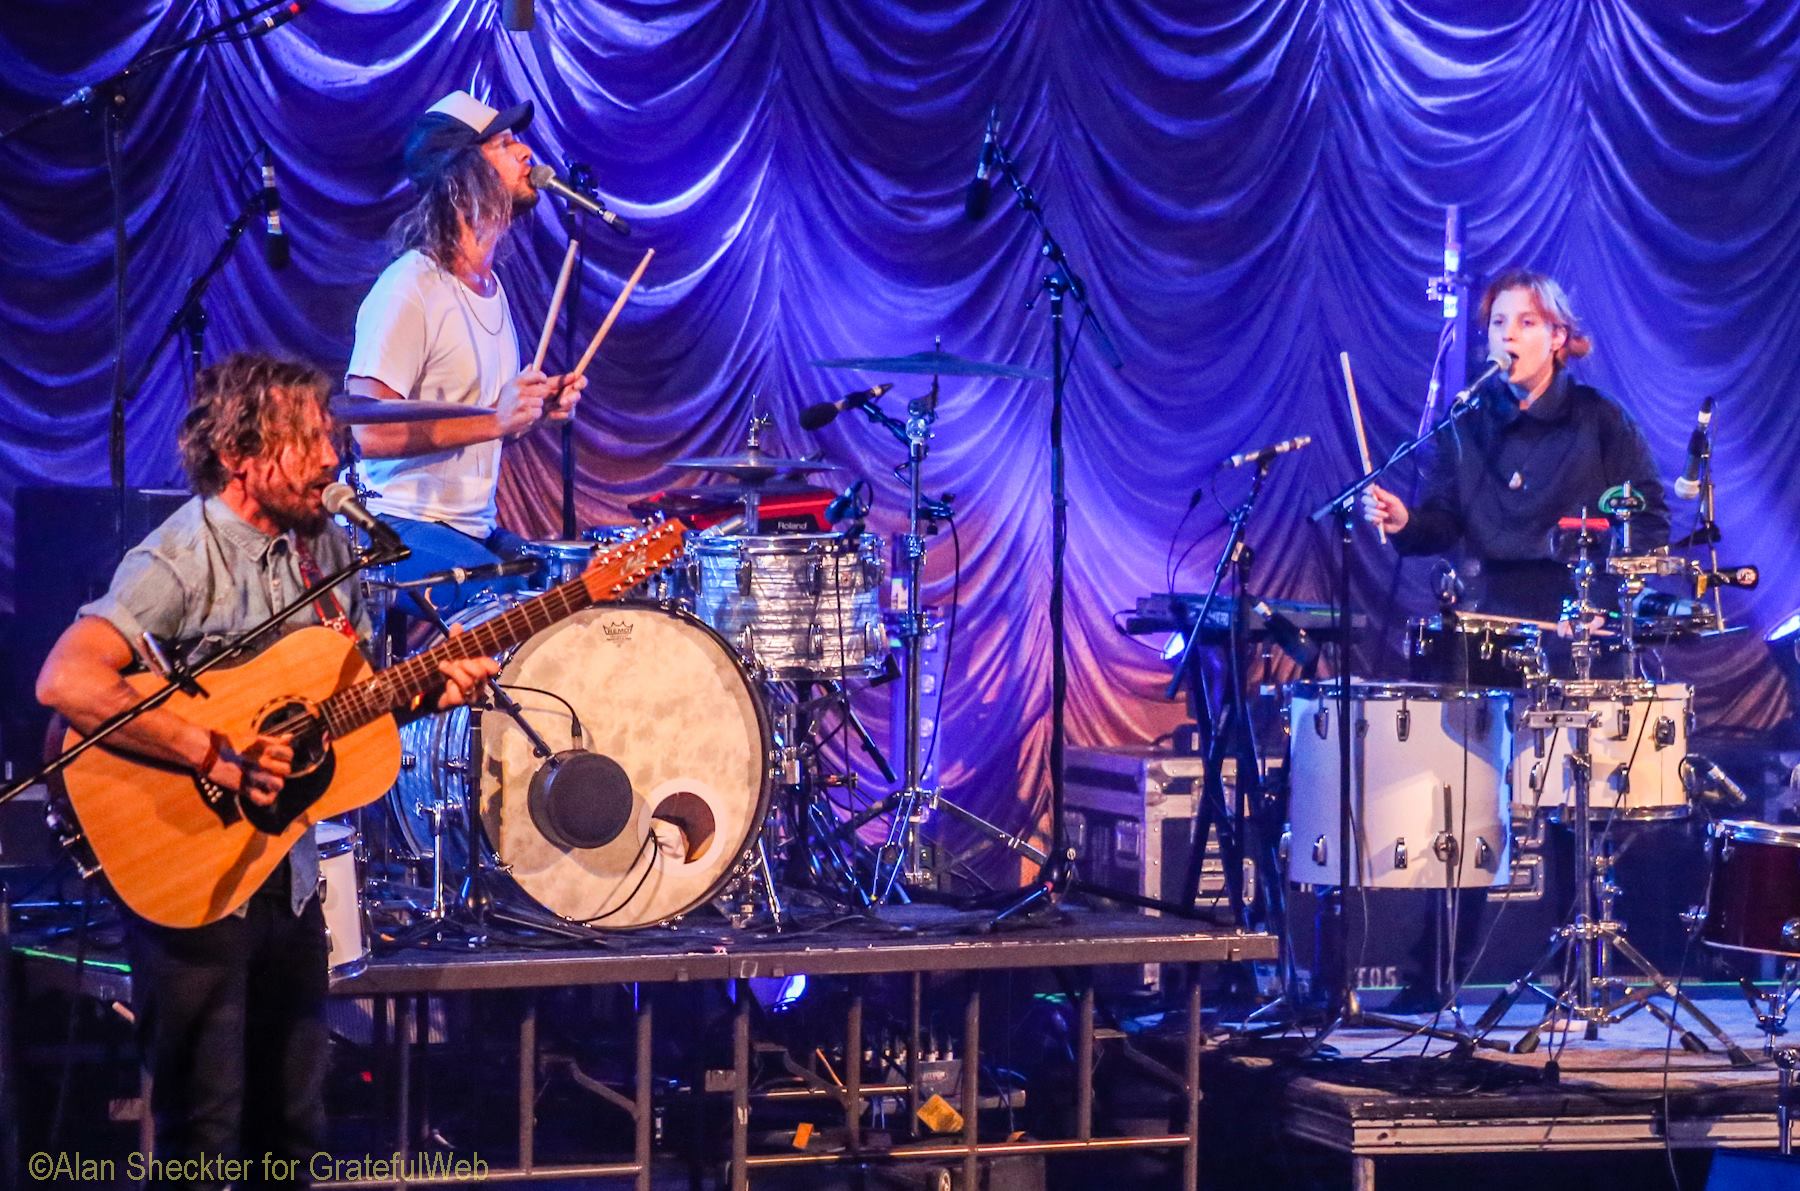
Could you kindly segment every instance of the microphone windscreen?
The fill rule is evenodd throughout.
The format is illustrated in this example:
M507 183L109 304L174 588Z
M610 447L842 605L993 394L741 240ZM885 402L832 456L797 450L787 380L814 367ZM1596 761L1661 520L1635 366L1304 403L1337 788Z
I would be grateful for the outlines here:
M799 420L802 428L809 431L815 431L830 423L837 416L839 409L836 403L830 401L813 404L801 412Z

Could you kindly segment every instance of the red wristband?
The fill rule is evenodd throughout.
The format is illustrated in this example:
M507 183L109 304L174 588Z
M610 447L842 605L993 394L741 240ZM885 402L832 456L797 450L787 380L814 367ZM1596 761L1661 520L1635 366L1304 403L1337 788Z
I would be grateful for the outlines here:
M208 749L201 762L196 766L195 771L198 776L205 778L209 775L212 768L217 764L221 757L223 748L227 742L223 734L212 730L209 734L209 744Z

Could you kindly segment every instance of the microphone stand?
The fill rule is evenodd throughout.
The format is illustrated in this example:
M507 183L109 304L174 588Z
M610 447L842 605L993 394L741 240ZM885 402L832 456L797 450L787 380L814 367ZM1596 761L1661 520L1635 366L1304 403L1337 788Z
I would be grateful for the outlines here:
M245 199L233 221L227 226L224 238L208 263L193 280L151 351L142 360L137 371L124 388L127 404L143 386L163 349L181 332L186 331L188 339L190 387L203 363L203 339L206 322L202 299L211 282L227 262L253 217L265 209L260 188Z
M1065 300L1072 295L1079 307L1079 319L1093 330L1109 362L1117 370L1124 362L1092 306L1086 286L1051 229L1043 208L996 129L991 150L993 167L998 168L1018 198L1018 205L1035 222L1041 240L1039 254L1049 266L1037 288L1048 297L1053 357L1051 414L1049 424L1050 498L1052 511L1050 620L1052 661L1051 733L1049 746L1051 843L1049 860L1030 887L994 917L995 926L1011 915L1049 904L1072 889L1078 883L1066 837L1064 768L1067 690L1065 604L1068 499L1064 455L1065 393L1072 360L1065 348ZM1035 307L1036 295L1026 301L1026 310Z
M1399 1018L1367 1013L1361 1008L1349 952L1346 908L1353 872L1361 872L1362 856L1359 837L1353 830L1353 803L1351 701L1351 634L1354 612L1351 578L1351 561L1357 499L1371 484L1446 428L1454 425L1478 406L1474 391L1487 376L1460 391L1439 419L1399 447L1368 474L1357 478L1308 516L1315 525L1328 517L1336 518L1339 541L1339 588L1336 612L1337 648L1336 702L1339 767L1338 885L1332 907L1339 962L1332 1020L1309 1044L1315 1054L1326 1038L1342 1028L1373 1027L1454 1042L1459 1054L1471 1054L1477 1039L1464 1031L1417 1025Z
M578 360L580 349L577 340L586 246L584 236L574 234L585 231L585 210L573 202L565 201L566 227L577 244L575 260L565 298L563 338L566 360ZM561 517L561 538L570 542L578 537L575 504L574 421L570 419L563 422L560 431ZM572 189L590 197L598 197L592 168L583 162L570 162L567 171L567 182Z
M226 18L179 41L146 52L105 78L81 87L58 102L30 114L0 134L1 143L62 112L76 107L90 113L100 104L102 145L111 201L114 248L114 355L108 437L109 473L115 496L115 536L118 558L126 552L126 405L130 395L125 376L126 279L128 267L128 239L119 162L123 154L123 125L126 102L125 83L168 58L246 25L239 40L258 38L287 22L277 15L256 20L272 10L286 7L292 0L267 0Z

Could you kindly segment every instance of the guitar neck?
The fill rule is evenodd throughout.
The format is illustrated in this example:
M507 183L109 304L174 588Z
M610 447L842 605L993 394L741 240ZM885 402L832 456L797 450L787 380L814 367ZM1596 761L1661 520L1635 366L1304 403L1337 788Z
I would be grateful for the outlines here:
M617 598L661 566L679 550L678 525L670 522L643 538L627 542L602 555L585 573L535 598L518 603L501 614L457 633L363 682L340 691L325 701L321 710L332 733L340 737L382 716L414 708L443 682L438 669L440 662L500 654L573 614L608 599Z

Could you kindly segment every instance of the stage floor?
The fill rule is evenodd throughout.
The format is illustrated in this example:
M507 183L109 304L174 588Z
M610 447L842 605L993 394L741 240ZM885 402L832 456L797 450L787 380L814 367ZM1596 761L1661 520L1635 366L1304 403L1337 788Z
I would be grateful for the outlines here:
M1682 1013L1679 1024L1696 1030L1711 1050L1689 1054L1665 1024L1642 1011L1588 1039L1579 1031L1545 1032L1532 1054L1481 1048L1469 1059L1456 1058L1454 1043L1383 1029L1343 1029L1331 1034L1318 1057L1302 1062L1305 1039L1298 1030L1252 1042L1236 1040L1214 1051L1206 1075L1209 1110L1232 1104L1207 1126L1211 1132L1248 1113L1285 1139L1301 1139L1350 1158L1349 1186L1365 1191L1374 1187L1378 1158L1738 1148L1773 1149L1777 1143L1777 1065L1764 1051L1753 1013L1735 985L1709 985L1686 989L1700 1007L1747 1054L1748 1066L1734 1065L1721 1045ZM1542 1015L1539 1005L1520 1001L1488 1038L1509 1045L1518 1041ZM1464 1004L1464 1018L1473 1024L1497 990L1477 990ZM1433 1020L1426 1015L1401 1019L1419 1026Z

